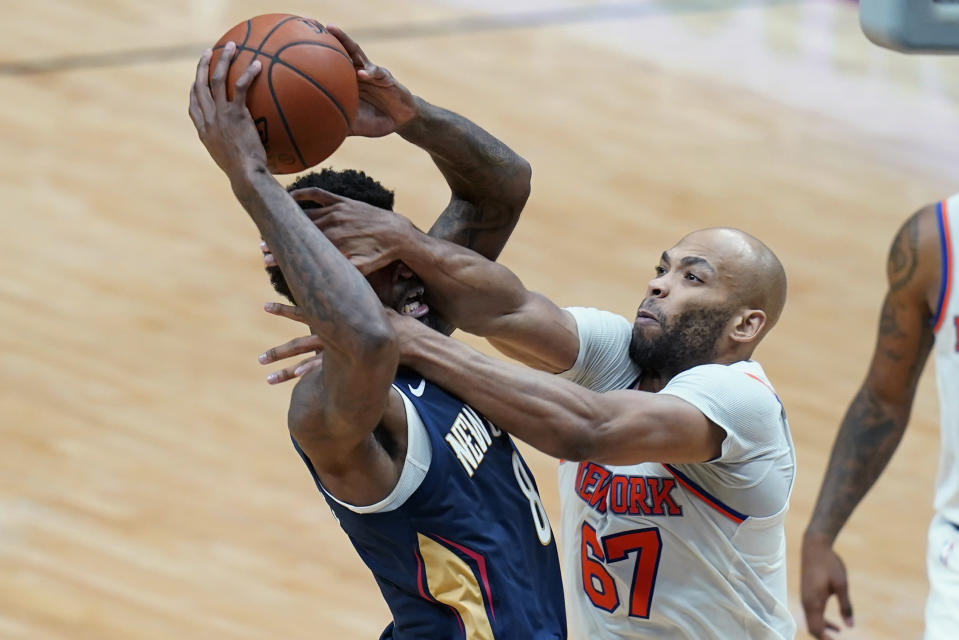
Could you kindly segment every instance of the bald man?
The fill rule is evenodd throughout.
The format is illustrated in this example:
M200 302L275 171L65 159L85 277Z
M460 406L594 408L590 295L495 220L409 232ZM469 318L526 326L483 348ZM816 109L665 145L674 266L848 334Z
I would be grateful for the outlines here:
M455 325L488 338L498 349L533 368L501 362L397 315L393 320L400 337L402 362L427 379L442 380L445 387L484 413L494 424L560 460L559 483L563 507L561 532L570 633L572 638L793 638L796 628L787 607L784 521L794 477L795 457L784 409L761 366L750 357L778 319L785 301L786 277L778 258L761 241L728 227L693 232L662 254L633 322L614 314L590 308L560 308L541 295L527 290L511 271L463 249L422 235L400 216L376 216L374 221L342 208L317 223L363 271L400 259L424 280L428 304ZM482 448L466 429L452 429L446 440L459 450L465 470ZM361 238L354 231L362 220L371 234ZM278 356L296 353L295 347L279 347ZM534 514L543 507L531 496Z

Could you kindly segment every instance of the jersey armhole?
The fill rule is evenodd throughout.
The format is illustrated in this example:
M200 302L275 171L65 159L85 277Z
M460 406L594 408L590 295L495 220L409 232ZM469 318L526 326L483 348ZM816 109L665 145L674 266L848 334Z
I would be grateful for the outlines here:
M427 475L432 459L432 446L424 423L411 401L394 385L405 405L407 426L407 450L402 471L398 480L390 494L378 502L371 505L359 506L343 502L323 487L324 492L337 504L358 514L385 513L401 508L405 503L420 486Z

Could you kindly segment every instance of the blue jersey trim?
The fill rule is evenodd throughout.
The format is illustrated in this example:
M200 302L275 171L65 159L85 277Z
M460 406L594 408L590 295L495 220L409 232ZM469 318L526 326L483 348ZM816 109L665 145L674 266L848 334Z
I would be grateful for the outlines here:
M950 259L951 259L947 235L948 231L946 227L945 213L942 202L937 203L937 225L939 233L941 264L941 272L940 289L937 303L936 312L931 321L931 326L938 327L941 316L945 309L946 297L949 286L949 278L951 266Z
M729 518L740 523L741 523L750 517L733 509L708 492L695 482L672 465L664 463L664 467L679 480L681 484L703 500L712 507Z

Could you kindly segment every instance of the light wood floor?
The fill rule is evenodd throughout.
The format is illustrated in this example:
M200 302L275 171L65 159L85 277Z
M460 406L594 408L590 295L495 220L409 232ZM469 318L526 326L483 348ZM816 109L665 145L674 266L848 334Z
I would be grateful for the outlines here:
M791 605L799 621L797 551L839 419L865 372L884 286L884 258L893 233L912 210L956 191L959 79L956 58L909 57L878 49L860 35L853 2L670 0L638 2L450 0L262 3L242 1L38 0L5 4L0 26L0 195L5 240L0 260L0 639L375 638L388 618L380 596L292 450L283 425L289 389L268 387L255 356L292 336L291 328L259 310L271 294L259 264L256 233L197 139L187 114L187 93L199 51L240 19L275 10L304 13L352 31L370 55L425 98L471 117L519 150L534 166L534 194L503 260L535 288L564 304L585 304L633 314L658 254L691 229L722 224L749 229L780 253L790 276L786 316L758 354L787 405L801 465L788 524ZM909 432L885 475L839 540L849 567L858 628L848 638L918 638L925 595L924 550L938 448L937 408L931 368L923 379ZM445 204L446 186L424 154L397 139L348 141L328 164L362 168L397 190L397 208L426 226ZM553 461L532 451L529 457L554 522L559 516Z

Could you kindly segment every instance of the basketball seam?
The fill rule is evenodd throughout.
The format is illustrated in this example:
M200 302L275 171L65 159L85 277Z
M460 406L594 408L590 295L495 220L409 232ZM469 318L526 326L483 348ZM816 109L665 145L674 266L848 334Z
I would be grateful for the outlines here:
M269 64L280 64L299 75L310 82L330 99L341 113L348 126L350 125L350 120L344 109L335 98L324 88L313 79L288 62L278 58L273 54L266 53L250 47L244 47L237 46L237 54L246 51L254 52L254 57L251 61L251 63L256 60L256 56L261 55L269 60ZM312 45L330 49L342 55L340 51L334 47L321 43L307 40L289 43L277 51L277 55L289 46L300 45ZM218 45L214 50L221 49L225 45Z
M253 55L251 65L261 55L269 60L266 80L274 106L293 149L301 165L305 168L307 164L301 152L278 99L273 84L272 72L275 64L280 64L308 82L315 88L322 92L340 113L349 129L350 125L350 119L345 110L336 98L319 83L296 67L280 58L280 54L291 46L302 45L310 45L317 46L331 50L342 56L352 65L352 59L342 51L335 47L324 43L307 40L290 42L284 45L273 54L263 52L262 48L277 30L284 24L292 20L301 19L297 16L288 16L273 26L256 48L246 46L252 31L252 20L246 22L247 30L243 42L238 45L236 55L244 51L250 51ZM226 45L221 45L213 49L221 48Z
M307 164L304 159L293 134L274 90L272 79L272 70L276 60L274 56L270 55L271 62L267 71L267 84L276 109L288 138L293 148L302 167L305 168ZM253 60L255 61L258 55L267 55L262 53L262 48L270 37L283 25L287 22L296 19L296 16L289 16L280 21L266 34L254 53Z
M237 45L236 52L238 54L244 51L249 51L254 53L254 57L251 63L256 60L256 56L261 55L267 58L273 62L278 62L296 71L296 68L283 60L276 58L274 54L266 53L259 49L241 44ZM336 47L319 42L306 40L302 41L296 41L288 43L276 52L278 53L291 46L304 44L326 48L342 56L352 65L352 60ZM216 45L212 51L216 51L225 47L225 45Z
M270 31L266 34L261 42L257 47L257 51L260 52L262 48L270 37L283 25L287 22L293 20L298 19L298 16L292 16L292 15L283 19L272 27Z
M243 49L246 45L252 32L252 20L246 20L246 32L243 41L238 45L238 49Z
M277 112L293 148L301 165L305 168L308 166L300 151L296 140L293 135L274 89L272 75L274 64L272 61L268 69L267 84Z
M315 80L292 65L282 60L279 56L283 51L290 47L300 45L314 45L330 49L339 52L335 47L310 41L295 41L286 44L275 53L274 59L274 63L280 63L301 76L326 95L334 105L340 112L348 126L350 126L350 120L344 109L335 97L328 92L324 87Z

